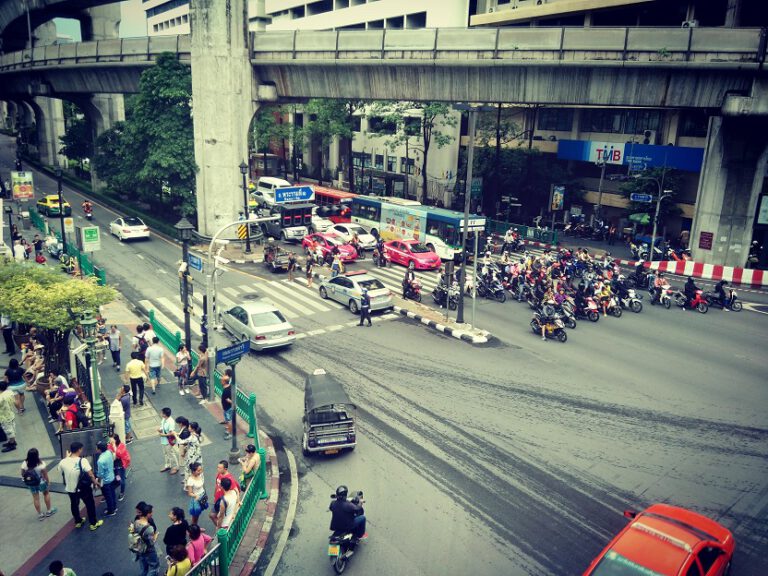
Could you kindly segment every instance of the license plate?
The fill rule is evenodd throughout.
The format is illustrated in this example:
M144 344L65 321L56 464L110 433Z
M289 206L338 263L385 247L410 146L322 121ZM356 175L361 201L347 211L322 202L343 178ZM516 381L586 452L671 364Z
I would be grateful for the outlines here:
M339 453L339 449L330 449L332 450L328 450L324 451L324 454L335 454Z
M340 550L340 546L338 545L329 545L328 550L328 555L331 556L339 556Z

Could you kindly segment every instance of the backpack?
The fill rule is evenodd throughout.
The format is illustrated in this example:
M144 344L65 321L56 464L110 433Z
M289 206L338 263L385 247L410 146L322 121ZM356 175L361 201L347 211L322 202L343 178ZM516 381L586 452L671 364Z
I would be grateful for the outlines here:
M25 485L31 487L38 487L41 483L41 478L38 472L34 469L25 469L22 474L22 478Z
M83 458L80 458L78 463L79 473L77 485L76 489L78 493L79 492L84 491L91 488L91 479L89 473L83 470L82 464Z
M76 407L75 412L68 408L68 411L74 413L75 417L75 429L83 428L87 428L90 426L90 422L82 407L75 404L71 404Z
M143 526L139 532L135 532L135 524L131 523L129 526L128 535L128 547L131 552L138 555L146 553L148 545L144 537L144 533L150 524Z
M143 335L137 337L137 351L141 359L144 359L147 350L149 345L145 337Z

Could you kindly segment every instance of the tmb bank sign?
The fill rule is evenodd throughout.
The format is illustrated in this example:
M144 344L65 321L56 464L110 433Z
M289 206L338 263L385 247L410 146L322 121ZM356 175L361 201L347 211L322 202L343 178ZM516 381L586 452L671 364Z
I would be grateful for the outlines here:
M630 166L632 171L641 171L649 168L662 167L672 168L692 172L699 172L702 165L704 149L700 148L650 145L631 143L608 143L601 141L561 140L558 144L558 158L570 160L577 160L594 163L604 162L608 164Z

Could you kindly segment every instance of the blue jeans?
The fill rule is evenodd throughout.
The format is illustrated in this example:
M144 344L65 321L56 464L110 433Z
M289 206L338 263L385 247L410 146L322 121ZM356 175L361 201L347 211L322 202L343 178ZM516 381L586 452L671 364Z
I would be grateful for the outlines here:
M354 535L358 538L362 537L366 531L366 520L365 515L361 515L354 518L354 526L353 531Z
M114 482L103 483L101 490L106 502L107 513L113 513L116 509L116 501L115 486Z
M116 484L114 489L116 494L117 489L117 485L119 485L121 494L125 494L126 487L127 483L127 470L120 467L119 471L120 480L116 480Z
M141 576L159 576L159 560L154 545L144 553L137 556L137 559L140 564L141 570Z

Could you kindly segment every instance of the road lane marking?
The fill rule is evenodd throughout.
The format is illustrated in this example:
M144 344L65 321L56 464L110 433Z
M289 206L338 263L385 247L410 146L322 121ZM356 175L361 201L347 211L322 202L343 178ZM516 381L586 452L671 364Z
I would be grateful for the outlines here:
M231 287L223 288L229 293L239 298L238 290L242 290L243 294L257 294L261 300L281 310L281 311L287 318L292 319L299 318L300 316L292 311L280 306L268 298L264 298L262 295L255 292L251 286L240 286L238 287Z

